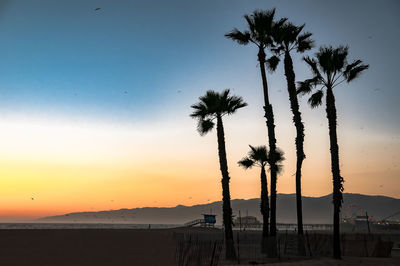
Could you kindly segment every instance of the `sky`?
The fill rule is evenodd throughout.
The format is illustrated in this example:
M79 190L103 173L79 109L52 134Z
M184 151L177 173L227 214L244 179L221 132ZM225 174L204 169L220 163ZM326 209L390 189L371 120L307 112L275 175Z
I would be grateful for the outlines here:
M397 51L400 38L400 3L396 1L295 1L240 1L236 0L202 1L173 0L169 1L87 0L83 1L25 0L0 0L0 221L22 220L79 211L93 211L150 206L168 207L180 204L191 205L221 200L221 189L215 130L202 138L196 131L196 121L189 117L191 105L208 90L231 89L232 93L242 96L249 106L224 119L232 198L257 198L261 192L258 169L244 171L236 163L247 154L249 145L267 145L267 134L263 112L262 90L256 48L251 46L240 46L223 36L234 28L245 29L244 15L258 9L276 8L276 17L287 17L295 24L306 24L305 30L312 32L317 45L349 45L349 60L360 59L371 67L355 81L335 88L341 168L345 192L400 197L400 114L398 81L400 55ZM323 196L332 192L327 121L324 106L313 110L307 104L307 97L301 97L300 106L305 126L305 152L307 157L303 165L302 189L305 196ZM292 123L285 77L281 64L275 73L267 73L276 124L277 144L285 153L284 172L278 177L278 193L295 193L295 154L294 143L295 131ZM301 59L303 55L293 54L297 82L311 77L311 72ZM311 55L318 50L314 49L306 54Z

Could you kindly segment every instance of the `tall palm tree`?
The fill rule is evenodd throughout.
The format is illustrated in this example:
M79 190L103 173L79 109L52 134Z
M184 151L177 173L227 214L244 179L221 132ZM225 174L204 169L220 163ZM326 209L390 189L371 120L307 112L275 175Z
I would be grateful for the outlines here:
M276 238L276 189L278 166L277 168L276 159L278 156L275 155L276 149L276 144L274 118L273 109L269 99L268 87L265 68L266 58L265 48L272 46L273 37L272 39L274 30L282 25L287 19L282 19L277 22L274 21L275 9L265 11L255 11L250 15L245 15L244 17L247 22L248 29L242 32L235 28L229 33L225 34L225 36L237 42L242 45L246 45L251 43L257 46L258 50L258 60L260 64L260 69L261 73L264 97L264 109L268 133L269 147L271 156L270 160L271 180L271 207L270 230L270 235Z
M232 226L232 211L230 201L230 191L229 186L230 176L229 176L227 160L225 144L225 137L222 117L226 115L231 115L241 108L247 106L241 97L229 95L230 90L225 90L221 93L210 90L203 96L199 97L199 102L191 106L194 110L190 116L194 118L198 119L198 130L200 135L204 135L211 131L214 127L216 122L217 131L218 149L220 168L222 176L223 215L223 220L225 232L226 258L229 259L236 259L236 254L234 244Z
M263 229L262 236L261 249L263 253L267 253L267 241L269 233L269 227L268 229L269 221L269 207L268 190L268 186L266 172L265 168L269 161L269 154L266 146L262 146L254 147L249 144L250 150L248 155L238 162L239 166L243 167L245 169L249 169L255 166L261 168L260 181L261 179L261 198L260 211L263 217ZM279 157L276 161L278 163L284 161L283 152L277 149L276 151ZM277 165L280 170L282 168L280 164Z
M309 99L308 103L314 108L321 105L324 94L326 92L326 110L328 122L330 142L331 164L331 168L333 179L333 199L334 209L333 222L334 226L333 245L333 256L336 260L341 258L340 241L340 233L339 229L340 223L339 219L340 211L343 200L343 185L344 179L340 176L339 157L339 151L336 128L337 126L337 114L333 89L343 82L349 83L359 76L361 72L368 69L368 65L363 64L361 60L356 60L351 63L347 63L348 47L340 46L336 48L329 46L327 47L321 47L314 58L304 57L304 60L310 67L314 76L311 78L299 83L298 89L298 93L310 93L313 88L318 88Z
M291 54L292 51L296 51L300 53L310 50L313 46L313 40L309 39L312 34L307 32L301 33L305 25L297 26L289 22L286 22L274 32L274 46L271 50L276 54L266 61L268 66L271 70L275 70L280 60L279 57L284 54L284 67L291 110L293 114L293 120L296 130L296 137L295 141L297 162L296 163L296 198L298 234L303 236L302 200L301 187L301 170L303 161L306 157L304 153L304 127L299 109L299 105L296 91L295 76Z

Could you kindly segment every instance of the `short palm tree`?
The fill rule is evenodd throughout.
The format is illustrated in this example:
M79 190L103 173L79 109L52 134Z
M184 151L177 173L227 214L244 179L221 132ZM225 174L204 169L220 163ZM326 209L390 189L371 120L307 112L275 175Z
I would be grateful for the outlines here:
M306 157L304 153L304 127L299 109L299 105L296 91L295 76L291 54L292 51L296 51L300 53L310 50L313 46L313 40L309 39L312 34L307 32L301 33L305 25L297 26L289 22L287 22L274 31L274 46L271 50L276 54L268 60L267 64L271 70L275 70L280 60L279 57L284 54L284 67L291 110L293 114L293 120L296 130L296 137L295 141L297 162L296 160L296 199L298 234L303 236L302 200L301 187L301 170L303 161Z
M364 65L361 60L356 60L351 63L347 63L348 47L340 46L337 48L330 47L321 47L314 58L304 57L304 61L309 65L313 73L314 77L299 83L298 89L298 93L308 93L312 92L313 88L318 88L309 99L308 103L314 108L321 105L324 94L326 93L326 109L328 121L330 142L331 164L331 169L333 177L333 194L334 214L333 221L334 227L333 250L333 256L336 260L341 258L340 241L340 233L339 229L340 223L339 219L340 211L343 200L343 185L344 179L340 176L339 159L339 149L337 139L337 114L333 89L343 82L349 83L359 76L361 72L368 69L369 65Z
M267 240L269 233L269 208L268 189L268 185L265 167L266 167L269 162L269 154L266 146L262 146L254 147L249 144L250 150L248 156L239 161L238 164L245 169L249 169L254 166L262 168L261 169L260 179L261 183L261 198L260 211L263 217L263 227L262 238L261 249L263 253L267 253ZM283 152L277 149L278 157L276 163L279 163L277 168L281 169L280 162L284 161Z
M270 231L270 235L276 237L276 188L278 167L275 161L276 141L273 109L270 103L265 67L266 59L265 49L272 45L274 30L282 25L287 19L282 19L277 22L274 21L275 13L275 9L264 11L255 11L250 15L244 15L248 25L248 29L242 32L235 28L229 33L225 34L225 36L237 42L242 45L246 45L251 43L257 46L258 50L258 60L260 64L260 69L261 73L264 97L264 108L268 134L270 154L272 155L270 159L271 181L271 208Z
M218 149L220 168L222 176L223 211L223 220L225 232L226 258L229 259L236 259L236 254L234 244L232 226L232 211L230 201L230 191L229 186L230 178L228 168L225 144L225 136L222 117L226 115L231 115L241 108L247 106L241 97L229 95L230 90L225 90L221 93L210 90L203 96L199 97L199 102L191 106L194 110L190 116L194 118L198 119L198 130L201 135L205 135L213 129L216 123L217 131Z

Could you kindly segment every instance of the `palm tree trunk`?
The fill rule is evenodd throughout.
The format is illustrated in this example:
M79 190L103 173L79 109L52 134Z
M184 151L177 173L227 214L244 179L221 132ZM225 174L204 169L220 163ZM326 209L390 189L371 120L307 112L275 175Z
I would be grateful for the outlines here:
M269 209L268 188L267 177L266 175L265 166L262 166L261 171L261 199L260 210L263 217L263 222L262 243L262 247L261 249L262 253L267 253L268 246L267 244L269 233Z
M233 234L232 227L232 210L230 202L230 194L229 183L230 179L228 169L225 144L224 131L222 119L221 115L217 114L217 128L218 150L219 156L220 168L222 175L222 185L223 207L223 219L225 235L226 259L232 260L236 259L236 254L234 246Z
M265 64L265 60L266 56L264 50L260 47L258 55L258 59L260 63L260 68L262 79L263 88L264 96L264 105L265 117L267 120L266 124L267 124L269 143L270 153L275 155L276 149L276 145L275 130L273 110L272 106L269 101L268 90L268 86L266 76ZM276 190L277 172L276 161L272 159L270 163L271 169L271 216L270 231L271 235L276 235Z
M304 150L303 146L304 142L304 126L302 122L301 116L301 112L299 111L299 107L296 89L295 82L295 74L293 70L293 63L289 51L286 51L285 54L284 63L285 73L287 81L287 85L292 113L293 113L293 121L296 128L296 138L295 142L296 146L296 154L297 158L296 167L296 194L297 214L298 234L303 235L302 203L301 184L301 170L303 161L305 158Z
M260 68L262 79L263 88L264 96L264 108L268 134L270 154L271 186L271 191L270 226L271 244L270 249L269 256L273 257L277 257L276 242L276 232L277 234L276 225L276 198L277 170L276 161L274 158L276 151L276 145L275 130L273 108L269 101L268 90L268 86L266 77L265 64L265 60L266 56L263 48L259 47L258 59L260 63Z
M333 238L333 256L336 260L341 258L340 235L340 222L339 218L341 206L343 199L343 179L340 175L339 160L339 149L337 139L337 134L336 130L337 124L337 116L335 104L335 98L332 89L329 85L327 88L327 94L326 98L327 108L326 107L329 129L330 142L331 162L331 169L333 177L333 200L334 208L333 223L334 227Z

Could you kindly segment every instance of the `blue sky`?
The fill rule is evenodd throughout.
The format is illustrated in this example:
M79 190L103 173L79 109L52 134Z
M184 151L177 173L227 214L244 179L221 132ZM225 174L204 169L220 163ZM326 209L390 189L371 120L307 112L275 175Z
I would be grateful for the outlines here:
M245 25L242 15L258 8L263 9L277 7L277 17L288 17L297 24L306 23L306 30L311 31L318 44L348 44L350 48L350 58L360 58L371 66L367 73L350 87L338 88L346 92L338 96L346 114L367 123L372 120L377 123L388 122L381 126L398 129L393 123L399 110L396 102L400 96L394 81L399 71L396 65L400 58L396 50L399 40L399 3L394 1L298 1L294 5L292 1L74 1L54 1L48 0L30 1L2 1L0 17L0 108L4 111L45 115L49 113L65 116L87 116L97 119L109 119L134 120L176 108L176 104L190 105L193 98L206 90L230 87L240 91L246 98L253 97L259 88L257 64L254 47L241 47L224 38L223 34L235 27L243 29ZM269 77L273 94L280 90L285 91L282 71ZM298 59L295 66L298 79L309 77L309 71ZM274 105L287 104L286 98L278 95L271 96ZM94 11L98 6L102 10Z

